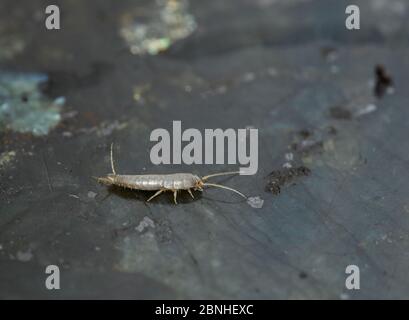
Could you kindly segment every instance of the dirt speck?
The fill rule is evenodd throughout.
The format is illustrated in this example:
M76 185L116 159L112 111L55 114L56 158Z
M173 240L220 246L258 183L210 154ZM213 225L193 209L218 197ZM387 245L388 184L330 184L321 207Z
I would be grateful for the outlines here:
M300 167L286 168L272 171L268 176L268 181L266 185L266 191L270 192L276 195L280 193L282 187L294 181L297 177L307 176L311 173L310 169L304 166L298 166Z
M298 135L305 139L310 137L310 135L311 137L313 133L308 129L301 129L298 133Z
M388 89L393 88L393 82L392 78L387 72L384 66L380 65L376 65L375 70L375 82L374 93L376 97L381 98L385 95L386 92L388 92Z
M323 58L327 60L327 62L334 62L338 57L338 53L335 47L329 46L325 46L321 48L321 54Z
M247 200L247 203L253 208L254 208L258 209L263 207L264 201L261 197L257 196L253 197L249 197Z

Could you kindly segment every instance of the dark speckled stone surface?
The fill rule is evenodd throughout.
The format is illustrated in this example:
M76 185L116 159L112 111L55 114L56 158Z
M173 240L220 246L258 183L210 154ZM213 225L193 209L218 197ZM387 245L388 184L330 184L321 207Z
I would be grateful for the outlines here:
M41 13L49 2L36 0L19 3L3 0L0 6L0 69L4 72L37 72L48 75L49 81L43 92L51 99L65 96L61 123L47 135L36 136L3 130L0 137L0 298L216 298L311 299L407 298L409 293L408 269L409 265L409 139L408 56L409 4L402 0L354 1L361 7L361 31L348 31L344 25L346 1L325 0L278 0L190 1L190 12L197 22L197 30L159 55L133 56L119 34L121 17L133 8L143 11L149 1L52 1L61 8L61 31L46 31ZM172 120L181 120L183 128L244 128L250 125L259 129L259 170L256 175L229 178L225 183L245 193L265 199L262 209L254 209L231 192L210 189L192 201L188 194L181 196L179 205L173 205L171 193L148 204L144 201L152 194L108 189L91 178L109 173L109 145L114 141L117 170L126 173L170 173L186 171L202 175L235 167L225 165L155 166L149 161L150 133L155 128L171 128ZM265 191L266 177L272 170L280 170L291 152L294 166L306 166L312 171L309 175L295 178L276 194ZM374 96L375 67L380 63L393 79L394 91L379 98ZM361 273L361 290L350 291L345 288L345 267L351 264L359 265ZM61 290L45 290L45 267L50 264L59 265L61 272ZM347 112L333 114L334 107Z

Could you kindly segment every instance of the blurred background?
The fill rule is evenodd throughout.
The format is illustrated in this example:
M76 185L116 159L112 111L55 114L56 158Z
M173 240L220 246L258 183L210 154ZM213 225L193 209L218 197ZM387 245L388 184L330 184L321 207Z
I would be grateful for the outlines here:
M350 299L407 298L409 281L406 276L409 261L408 140L408 58L409 2L401 0L354 0L360 11L360 30L349 30L345 27L347 0L216 0L30 1L1 0L0 7L0 298L5 299L160 299ZM110 173L109 148L113 141L118 173L171 173L184 171L203 175L236 168L232 165L153 165L150 161L150 132L157 128L171 129L173 120L182 120L182 128L257 128L259 132L259 172L253 176L242 176L219 180L258 200L247 203L230 192L210 189L193 199L183 194L177 207L168 193L146 204L150 193L125 191L98 185L92 177ZM57 4L61 15L59 31L45 29L45 7ZM58 265L61 277L61 290L48 290L45 286L47 265ZM347 290L345 269L350 264L360 268L360 290Z

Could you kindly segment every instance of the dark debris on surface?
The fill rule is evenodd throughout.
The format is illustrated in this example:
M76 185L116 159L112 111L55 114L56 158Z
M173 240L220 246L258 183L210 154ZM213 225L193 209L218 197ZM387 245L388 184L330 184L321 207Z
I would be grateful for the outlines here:
M409 243L409 141L408 83L409 79L409 2L402 0L353 1L361 10L361 30L351 31L345 28L345 9L350 0L212 0L206 1L184 0L180 6L170 6L167 0L58 1L62 14L62 30L49 32L44 28L44 1L1 0L0 5L0 81L0 117L15 117L1 122L0 135L0 298L97 299L186 299L359 299L400 298L409 296L409 282L407 274ZM97 184L92 177L110 173L109 147L114 141L116 171L131 174L190 172L201 175L237 169L237 165L152 165L149 156L151 131L157 128L171 129L173 120L181 120L184 128L257 128L259 132L259 158L257 175L231 177L226 184L263 203L257 209L225 190L208 189L191 199L187 193L176 206L169 194L146 204L148 194L107 188ZM52 263L61 267L61 290L45 290L45 268ZM350 291L345 288L345 267L352 264L361 267L361 289ZM8 109L17 106L24 116L24 124L36 118L37 124L20 133L21 119ZM36 135L26 131L45 126L43 114L54 124ZM147 42L137 43L145 29ZM64 100L56 109L53 103Z
M310 169L304 166L298 166L300 167L288 168L284 168L279 170L275 170L271 172L268 176L268 181L266 185L265 189L275 195L279 194L281 192L281 188L289 183L293 183L296 179L300 177L307 176L311 173Z

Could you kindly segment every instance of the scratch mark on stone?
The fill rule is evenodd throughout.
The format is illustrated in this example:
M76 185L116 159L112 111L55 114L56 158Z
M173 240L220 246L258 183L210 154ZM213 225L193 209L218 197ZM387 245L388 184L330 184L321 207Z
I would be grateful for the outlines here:
M50 192L54 192L53 191L49 175L49 171L45 160L44 154L42 152L42 159L45 170L47 181Z

